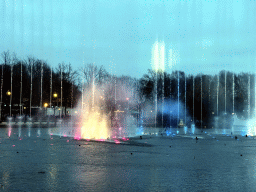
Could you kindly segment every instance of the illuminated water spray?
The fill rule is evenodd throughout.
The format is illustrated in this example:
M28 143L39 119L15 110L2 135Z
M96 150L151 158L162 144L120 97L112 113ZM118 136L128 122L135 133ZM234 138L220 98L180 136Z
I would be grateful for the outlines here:
M1 80L1 94L0 107L0 114L2 114L2 107L3 93L3 66L5 65L2 65L2 69ZM2 122L2 115L0 115L0 119Z
M31 82L30 87L30 117L31 119L31 115L32 103L32 84L33 80L32 82L33 78L33 66L34 60L32 60L31 67L31 73L30 71L31 75L30 73L31 77L30 75L31 79L31 81L30 84Z
M180 106L179 101L180 100L179 97L180 97L179 88L180 81L179 72L178 73L178 112L177 125L178 126L180 117L179 108L179 104Z
M194 75L193 78L193 125L194 123L194 94L195 96L194 91L195 93L194 88L195 80L194 79Z
M217 77L217 117L218 115L218 105L219 97L218 99L219 93L219 74Z
M250 75L249 73L248 80L248 119L250 119Z
M23 73L22 68L22 61L21 64L21 74L20 87L20 115L22 115L23 108L22 107L22 71Z
M186 73L185 75L185 126L186 124Z
M50 105L49 105L51 109L52 107L52 65L51 68L51 72L50 85ZM73 82L73 81L72 80L72 82Z
M91 81L86 83L88 83L85 90L84 90L82 99L84 99L80 102L83 103L83 108L80 113L80 123L81 129L77 130L76 134L75 135L75 139L81 139L79 138L87 139L104 140L110 137L110 131L109 133L110 125L109 118L105 111L101 109L102 98L103 92L103 87L102 87L95 82L95 80L91 79Z
M43 88L43 63L41 60L41 90L40 103L40 108L42 111L42 102Z
M225 71L225 115L226 113L226 69Z
M255 71L254 79L254 83L255 89L254 87L255 93L254 92L255 97L255 99L254 103L255 101L254 108L254 117L256 117L256 73Z
M159 74L163 77L164 77L165 63L165 46L164 42L161 42L157 41L153 44L152 51L152 67L155 72L156 75L155 76L156 80L155 78L155 126L156 128L157 120L157 105L158 107L157 100L157 95L158 91L157 90L158 74ZM163 113L163 108L164 100L163 89L162 91L162 115ZM162 117L162 125L163 123L163 115ZM162 90L164 85L165 84L162 84ZM162 78L162 81L164 81L164 78Z
M233 73L233 91L232 89L233 93L233 115L234 113L234 94L235 96L234 92L235 88L234 77L234 71Z
M10 101L10 118L12 116L11 112L12 102L12 94L13 94L12 90L12 86L13 72L13 63L11 66L11 88Z
M202 96L203 92L202 87L202 73L201 76L201 130L203 125L202 122L203 124L202 111L202 103L203 97Z

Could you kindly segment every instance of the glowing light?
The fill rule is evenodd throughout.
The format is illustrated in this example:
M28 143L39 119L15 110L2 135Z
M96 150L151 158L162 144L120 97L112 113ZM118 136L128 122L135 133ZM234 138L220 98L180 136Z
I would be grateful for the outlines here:
M164 42L160 42L156 41L153 45L152 50L152 67L154 71L159 72L157 71L163 72L165 69L165 46Z
M84 92L85 95L81 98L85 100L80 101L85 104L83 113L81 113L80 121L81 129L77 130L76 137L80 137L83 139L95 139L93 140L107 139L109 136L109 131L110 123L108 120L107 115L102 112L101 108L100 103L102 103L102 98L101 100L102 93L99 93L101 89L95 88L96 84L91 87L92 91Z
M104 141L106 140L104 139L99 139L97 141L105 142Z
M75 136L74 139L76 140L80 140L82 138L78 136Z
M116 144L120 144L120 141L118 140L114 140L114 141Z
M48 107L48 103L44 103L44 107L47 108Z
M123 137L122 140L124 141L128 141L130 139L128 138Z
M102 139L106 139L110 136L109 135L107 130L108 124L106 117L100 115L100 113L98 113L95 111L96 112L92 112L87 115L83 117L83 121L82 123L83 125L81 129L81 137L85 139L88 138L97 140Z

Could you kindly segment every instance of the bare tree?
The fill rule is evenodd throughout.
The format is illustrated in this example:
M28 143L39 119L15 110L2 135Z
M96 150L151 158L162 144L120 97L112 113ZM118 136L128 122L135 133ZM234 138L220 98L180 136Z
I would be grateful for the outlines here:
M5 65L9 64L11 59L10 60L10 56L9 51L5 51L7 52L4 52L1 54L3 62L1 70L1 93L0 108L0 121L2 121L2 110L3 94L3 85L4 81L3 83L4 69L4 65Z
M99 85L103 84L103 82L109 81L110 77L110 76L105 69L101 66L99 67L93 64L88 64L83 68L81 69L82 73L82 75L85 81L85 85L88 87L90 87L93 83L94 81L94 84Z

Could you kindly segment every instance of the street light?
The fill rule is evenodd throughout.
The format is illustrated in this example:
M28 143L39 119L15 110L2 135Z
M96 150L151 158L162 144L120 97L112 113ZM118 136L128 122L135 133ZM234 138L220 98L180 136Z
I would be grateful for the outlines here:
M58 94L56 93L54 93L53 96L57 101L57 107L58 105Z
M129 98L126 98L126 99L128 103L128 112L129 110Z
M12 100L11 96L12 94L9 90L5 93L9 96L10 96L10 106L9 104L10 110L10 118L11 116L11 98Z
M45 111L45 115L47 115L47 111L48 103L44 103Z
M58 106L58 94L55 92L53 95L53 96L57 101L57 108ZM55 106L54 108L54 116L55 114Z

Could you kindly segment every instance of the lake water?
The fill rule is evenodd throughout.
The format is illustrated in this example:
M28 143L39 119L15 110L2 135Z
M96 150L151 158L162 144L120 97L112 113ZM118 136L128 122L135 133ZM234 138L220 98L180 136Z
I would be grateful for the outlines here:
M143 136L141 140L139 137L132 138L122 144L117 144L109 142L98 142L78 140L68 137L62 137L48 134L52 132L58 132L57 128L11 128L1 128L0 133L0 190L7 191L254 191L256 187L256 139L253 137L246 137L238 136L238 140L231 136L214 134L214 131L205 133L198 132L196 135L184 134L172 135L168 136L159 134Z

